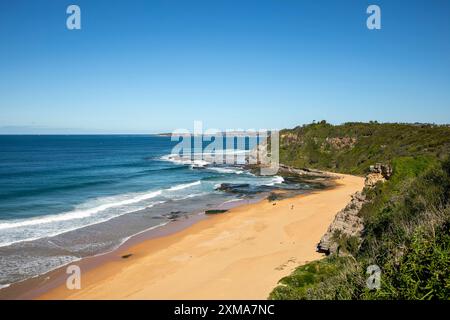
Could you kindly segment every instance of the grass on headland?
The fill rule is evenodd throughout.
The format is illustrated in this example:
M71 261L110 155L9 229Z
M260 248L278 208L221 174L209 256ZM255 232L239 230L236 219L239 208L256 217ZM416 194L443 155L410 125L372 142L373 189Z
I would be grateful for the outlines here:
M364 191L370 202L363 206L360 214L363 218L365 227L361 244L351 237L341 237L337 240L346 257L329 257L300 267L289 276L280 280L280 284L270 295L270 299L450 299L450 161L448 157L450 128L446 127L380 124L351 124L334 127L322 123L305 130L321 134L317 140L312 134L305 138L290 138L298 141L315 141L314 147L298 144L298 155L285 154L287 149L295 150L295 141L282 152L282 158L290 158L293 163L303 164L310 163L312 154L316 156L314 164L321 169L325 158L331 161L335 171L355 173L363 173L367 167L375 162L390 163L393 167L393 176L386 183L380 183L373 189ZM368 265L378 265L381 270L381 289L369 290L366 285L366 272ZM354 139L343 139L342 143L337 139L327 139L327 135L349 135L353 128ZM337 149L324 156L327 149L320 141L331 142ZM360 156L363 148L367 148L367 160ZM305 155L301 150L307 150Z
M409 157L430 156L441 159L445 158L450 152L450 127L427 124L400 124L396 123L382 124L376 122L366 123L348 123L336 126L322 122L297 127L293 129L288 129L280 131L280 162L289 165L300 168L312 168L343 173L358 174L367 173L370 165L379 162L387 164L399 157Z
M214 209L212 210L207 210L206 209L205 214L218 214L225 213L229 210Z

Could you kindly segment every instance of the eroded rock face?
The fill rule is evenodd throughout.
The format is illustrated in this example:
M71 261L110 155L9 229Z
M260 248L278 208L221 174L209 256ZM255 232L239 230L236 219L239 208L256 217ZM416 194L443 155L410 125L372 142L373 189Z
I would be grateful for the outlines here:
M329 227L327 231L321 239L317 247L318 251L328 254L336 253L338 249L338 244L333 241L333 235L336 233L344 234L348 236L355 236L359 237L364 228L363 222L362 218L358 215L362 207L366 202L366 198L364 194L360 192L356 192L352 197L351 201L347 205L346 207L337 213L334 220Z
M365 182L365 186L370 188L375 186L379 181L384 182L390 178L392 174L392 167L388 165L385 165L378 163L370 167L370 172L366 177Z
M346 136L347 137L332 137L334 138L327 137L326 139L326 143L332 147L334 149L339 150L347 148L352 149L358 140L354 137L350 137Z
M302 142L299 136L295 134L291 133L285 133L287 134L282 134L280 137L281 144L284 145L291 145L294 143L302 143Z
M361 209L368 201L363 190L363 192L356 192L347 206L342 210L337 213L334 220L331 224L326 232L321 239L317 247L317 251L329 254L339 254L339 244L334 240L334 235L337 234L356 237L360 239L364 227L363 220L359 215ZM391 166L378 163L370 167L370 173L366 176L365 183L365 188L369 189L374 187L379 181L384 182L390 178L392 174L392 168Z
M373 187L379 182L385 182L386 180L381 174L375 173L371 173L367 175L365 179L365 186L372 187Z
M260 165L269 162L268 159L266 159L268 152L267 148L268 148L267 144L264 140L249 152L246 161L247 164L251 164Z

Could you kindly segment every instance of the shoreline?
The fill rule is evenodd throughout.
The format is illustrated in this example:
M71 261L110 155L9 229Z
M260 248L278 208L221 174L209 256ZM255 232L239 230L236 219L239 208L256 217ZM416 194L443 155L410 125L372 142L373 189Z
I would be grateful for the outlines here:
M18 282L12 283L0 289L0 300L7 300L36 299L42 294L64 284L67 278L66 269L68 265L77 265L85 271L88 271L108 262L113 261L120 260L123 253L129 248L145 241L155 239L177 233L200 221L212 217L202 212L196 212L175 220L171 220L164 224L159 226L153 226L129 237L115 248L109 251L100 253L92 256L87 256L58 267L52 270ZM223 203L217 207L229 209L262 201L266 197L255 197L257 198L239 199L235 201Z
M225 213L203 219L175 233L144 241L117 251L115 260L108 261L82 273L82 290L69 291L63 284L38 295L37 299L266 299L279 280L300 265L324 256L316 251L316 245L332 221L336 213L346 205L352 193L362 190L365 178L346 175L337 175L341 178L336 180L336 187L272 202L265 200L252 204L238 206ZM124 253L132 255L126 259L119 258Z
M82 290L68 291L65 286L67 265L31 279L13 285L0 291L0 299L265 299L281 278L289 273L296 267L307 262L321 258L323 254L316 253L316 245L338 211L344 207L350 199L350 195L362 189L365 180L360 177L333 173L337 178L334 187L312 191L292 197L270 202L266 199L246 200L231 207L228 212L216 215L192 214L189 219L178 220L156 229L144 231L130 238L117 248L109 252L86 258L70 263L80 266L82 273ZM254 249L257 249L264 264L272 265L272 268L260 268L259 273L245 276L245 270L250 268ZM259 282L255 275L269 279L252 291L240 294L240 283L248 282L247 287ZM205 275L201 269L212 269L212 274L206 277L210 279L211 285L205 284ZM287 233L292 243L277 240L283 239L283 233ZM306 234L296 236L294 230L300 233L304 230ZM223 266L216 263L223 260ZM127 259L121 257L132 254ZM280 220L274 215L281 215ZM188 277L189 281L182 282Z
M80 258L80 259L58 267L45 273L11 284L0 291L0 300L32 300L47 292L64 284L68 275L65 273L68 265L78 265L83 271L88 271L111 261L121 259L121 252L141 242L172 234L184 229L206 217L200 214L194 215L193 213L189 218L170 222L156 228L152 227L137 234L132 236L117 247L110 251L91 256Z

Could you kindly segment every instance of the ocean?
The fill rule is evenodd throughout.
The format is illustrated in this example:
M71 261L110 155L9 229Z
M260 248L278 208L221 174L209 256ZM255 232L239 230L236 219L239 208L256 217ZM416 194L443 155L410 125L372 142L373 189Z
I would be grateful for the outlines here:
M196 214L203 214L205 210L219 208L228 203L260 196L274 188L306 190L311 187L301 183L286 185L280 176L257 176L239 166L215 166L209 165L199 168L173 158L170 153L176 143L164 136L135 135L0 135L0 288L15 282L39 275L84 257L101 254L115 249L131 237L146 230L163 226L173 220ZM227 192L216 189L223 183L239 184L247 189L240 192Z

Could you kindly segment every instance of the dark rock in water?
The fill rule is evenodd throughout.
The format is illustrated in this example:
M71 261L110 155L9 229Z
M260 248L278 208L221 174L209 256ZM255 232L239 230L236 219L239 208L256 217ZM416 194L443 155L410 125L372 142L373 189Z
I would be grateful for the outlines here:
M172 212L162 215L166 218L170 220L175 221L183 215L185 215L188 213L184 211L170 211Z
M128 254L121 256L122 259L126 259L132 256L132 254Z
M191 167L192 169L201 170L206 169L207 167L203 165L202 166L198 165L192 165Z
M253 195L264 192L269 192L275 189L279 189L278 187L267 185L253 185L244 183L242 184L226 183L222 183L216 190L224 191L226 192L245 195Z
M230 183L223 183L215 189L218 190L230 193L245 195L247 196L270 192L277 190L285 192L290 190L295 191L303 190L307 189L305 185L299 184L294 184L270 185L255 185L244 183L240 184ZM279 198L282 198L281 194Z
M271 192L269 196L267 198L268 201L271 202L278 200L283 199L283 196L280 194L276 194L278 193Z
M218 209L214 210L207 210L206 209L205 214L219 214L227 212L229 210L221 210Z
M240 184L226 183L222 183L216 190L224 191L234 193L242 193L246 191L250 188L250 184Z
M304 171L310 175L303 174L302 176L296 175L296 172L290 172L284 177L284 181L281 183L270 183L259 185L244 183L223 183L215 189L217 190L236 194L247 195L254 195L262 193L269 193L275 191L280 191L283 195L280 194L279 199L282 199L300 192L307 190L325 188L332 184L330 176L319 175L317 172Z

